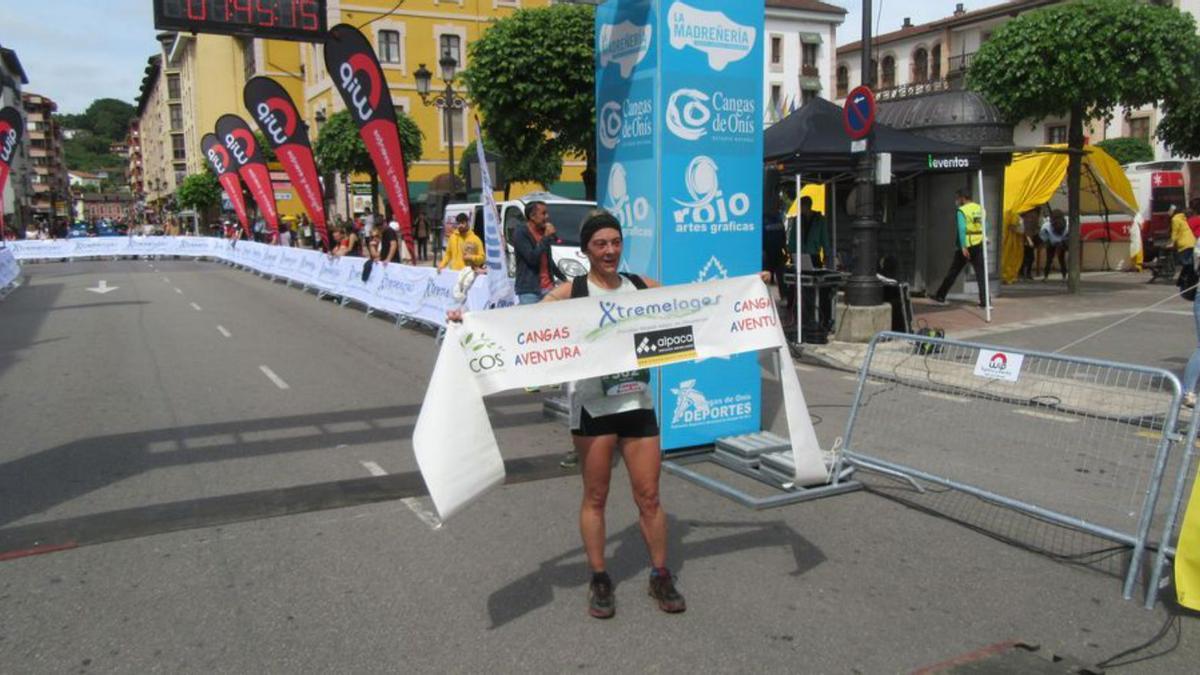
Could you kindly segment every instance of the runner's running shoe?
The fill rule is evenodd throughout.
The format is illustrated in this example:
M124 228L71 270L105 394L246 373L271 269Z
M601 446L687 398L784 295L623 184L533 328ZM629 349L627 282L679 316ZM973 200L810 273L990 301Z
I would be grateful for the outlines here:
M660 610L669 613L680 613L686 611L686 603L682 595L676 590L673 577L669 571L664 569L662 574L656 570L652 571L649 584L649 595L657 601Z
M589 587L589 615L595 618L606 619L613 617L615 613L615 597L612 582L606 572L599 574L594 574Z

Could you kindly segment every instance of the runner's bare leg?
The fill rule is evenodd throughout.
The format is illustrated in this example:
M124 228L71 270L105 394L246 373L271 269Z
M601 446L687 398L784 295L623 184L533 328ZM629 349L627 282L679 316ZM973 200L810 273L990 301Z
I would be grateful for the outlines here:
M659 502L659 488L661 469L661 457L660 436L623 439L621 445L622 455L629 473L633 495L639 511L639 523L653 566L659 568L666 566L667 550L667 517Z
M614 434L601 436L573 436L574 445L578 454L584 486L580 515L580 531L590 568L594 572L605 571L605 541L606 537L605 510L611 475L613 454L616 449L618 437Z

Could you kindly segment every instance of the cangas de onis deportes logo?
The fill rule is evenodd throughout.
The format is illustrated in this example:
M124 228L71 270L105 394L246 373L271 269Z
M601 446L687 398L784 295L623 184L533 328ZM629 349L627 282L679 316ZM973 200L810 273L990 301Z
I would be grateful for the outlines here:
M753 398L745 394L738 394L712 399L696 388L696 379L680 381L677 387L670 388L670 392L676 396L676 404L673 411L671 425L676 428L698 426L723 423L751 418L754 412Z

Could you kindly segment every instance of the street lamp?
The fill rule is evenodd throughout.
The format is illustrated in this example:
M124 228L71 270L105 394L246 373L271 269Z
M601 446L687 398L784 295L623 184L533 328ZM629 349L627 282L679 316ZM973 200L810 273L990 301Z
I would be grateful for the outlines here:
M455 190L454 133L453 119L455 111L462 112L466 106L466 101L453 87L452 83L456 75L458 63L447 48L438 63L445 86L444 90L430 98L432 73L422 63L414 74L417 91L424 105L435 107L443 112L445 129L448 141L448 165L451 195Z

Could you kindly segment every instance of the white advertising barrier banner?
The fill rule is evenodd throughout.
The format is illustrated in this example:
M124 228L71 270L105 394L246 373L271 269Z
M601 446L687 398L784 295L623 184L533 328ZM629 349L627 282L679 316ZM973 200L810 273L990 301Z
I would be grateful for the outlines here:
M419 467L441 518L445 519L505 479L503 463L482 397L502 391L604 376L674 363L722 357L767 349L779 350L783 396L798 485L808 485L828 481L828 473L769 290L756 275L723 280L581 299L465 314L462 325L449 325L414 431L413 444Z
M374 265L370 277L363 282L362 272L365 259L357 257L332 257L318 251L269 245L251 241L232 242L212 237L98 237L60 240L28 240L12 242L6 250L14 260L28 260L120 256L169 256L222 259L264 275L283 278L332 294L349 298L370 308L415 318L429 324L444 326L446 313L459 305L453 297L459 273L396 264ZM469 310L481 309L489 303L488 284L476 283L470 289L464 306Z
M8 286L10 284L20 276L20 266L13 253L11 247L0 248L0 288Z

